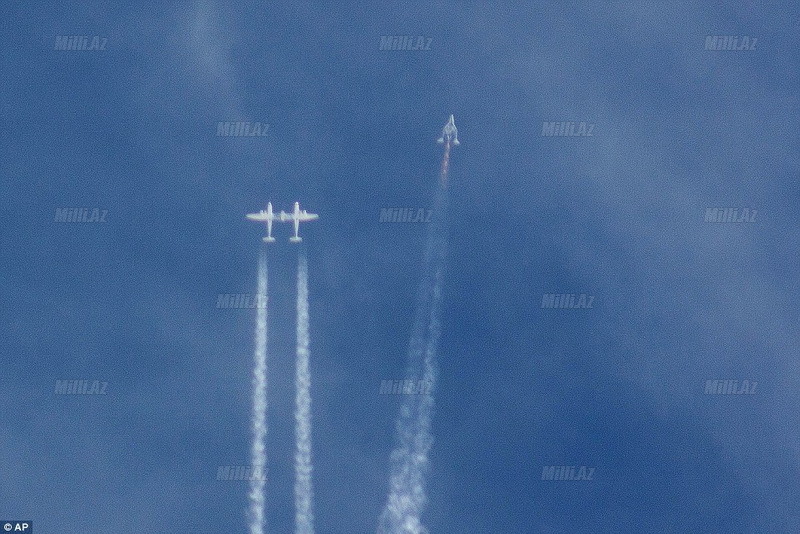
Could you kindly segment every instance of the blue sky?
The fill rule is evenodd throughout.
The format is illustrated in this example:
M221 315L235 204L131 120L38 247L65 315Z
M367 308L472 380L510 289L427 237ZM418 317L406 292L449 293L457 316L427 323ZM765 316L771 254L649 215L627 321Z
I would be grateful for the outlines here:
M373 533L385 499L399 398L378 394L381 380L402 379L425 239L425 224L380 224L381 207L431 207L442 149L434 142L449 114L455 114L461 145L452 152L447 272L426 525L439 533L797 532L800 528L798 457L798 244L798 9L791 2L667 2L518 4L428 3L393 5L188 2L109 6L102 2L2 3L0 105L5 126L0 137L0 297L0 519L33 518L38 533L245 532L246 482L216 481L217 466L248 464L253 310L215 309L218 293L253 293L261 229L243 218L269 201L286 210L295 199L322 217L304 229L310 266L314 476L317 533ZM271 532L291 531L295 251L280 228L270 253L269 432L268 522ZM55 224L55 209L83 206L109 210L106 224ZM541 309L544 293L586 293L595 297L592 310ZM584 465L596 468L593 481L541 481L543 465ZM54 395L54 383L65 378L108 381L107 395ZM542 137L543 121L583 121L594 124L593 137ZM216 137L218 121L267 122L268 135L258 138ZM706 207L757 208L754 223L705 224ZM54 51L56 35L96 35L108 40L104 51ZM706 379L757 380L753 395L705 395ZM704 51L706 35L757 37L755 51ZM431 37L430 50L380 51L381 35Z

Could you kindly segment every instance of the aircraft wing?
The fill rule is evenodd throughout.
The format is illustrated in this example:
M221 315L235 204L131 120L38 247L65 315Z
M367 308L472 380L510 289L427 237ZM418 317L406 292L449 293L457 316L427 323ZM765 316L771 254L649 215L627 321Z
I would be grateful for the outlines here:
M268 221L269 219L268 214L264 212L265 213L259 213L247 214L246 217L247 219L257 221Z

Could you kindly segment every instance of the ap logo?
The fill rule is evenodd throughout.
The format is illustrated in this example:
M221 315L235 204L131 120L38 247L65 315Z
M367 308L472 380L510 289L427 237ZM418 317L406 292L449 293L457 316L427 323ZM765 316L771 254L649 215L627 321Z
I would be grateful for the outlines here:
M32 521L3 521L3 532L22 532L28 534L32 533Z

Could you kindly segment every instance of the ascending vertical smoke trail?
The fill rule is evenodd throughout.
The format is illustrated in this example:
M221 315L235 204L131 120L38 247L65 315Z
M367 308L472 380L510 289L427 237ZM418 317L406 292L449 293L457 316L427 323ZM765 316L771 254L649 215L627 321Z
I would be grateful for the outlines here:
M446 143L440 176L441 185L436 196L433 221L429 231L425 254L423 279L420 286L416 312L409 345L407 378L417 383L420 378L425 389L417 395L406 395L403 400L397 424L399 444L392 453L389 495L379 521L378 534L420 534L428 532L421 522L421 514L427 502L425 490L425 478L428 468L428 454L433 442L431 427L434 404L433 394L438 371L436 357L440 332L440 309L442 282L445 265L447 228L446 221L447 196L446 189L450 144Z
M311 401L310 386L311 378L309 366L310 352L308 285L308 271L305 251L301 249L298 261L297 288L297 338L296 361L296 393L295 426L296 447L295 454L295 533L300 534L313 534L313 499L311 445Z
M266 426L267 400L266 392L267 384L267 264L266 251L262 249L259 256L258 268L257 305L255 344L254 355L254 366L252 380L253 388L252 401L253 405L251 458L253 474L250 480L249 500L250 504L250 534L263 534L265 523L264 509L265 505L266 443L267 424Z
M445 143L445 150L442 161L440 173L440 182L442 187L445 188L447 187L447 178L449 167L449 158L450 150L451 146L449 140Z

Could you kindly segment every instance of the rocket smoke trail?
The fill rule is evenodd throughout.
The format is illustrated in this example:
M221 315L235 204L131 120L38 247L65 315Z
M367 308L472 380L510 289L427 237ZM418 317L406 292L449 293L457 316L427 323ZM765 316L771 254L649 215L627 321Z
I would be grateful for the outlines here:
M409 345L407 378L417 383L421 379L424 389L420 394L404 396L396 426L400 442L392 453L389 495L379 521L378 534L423 534L429 532L419 519L428 500L425 491L425 476L428 470L428 454L433 442L431 427L434 404L433 395L438 371L437 362L437 352L440 333L440 305L447 244L447 194L446 190L450 143L445 145L440 176L440 186L436 195L433 220L429 230L425 253L423 278L418 295L417 307Z
M252 379L253 389L252 403L253 403L251 459L253 471L253 475L250 480L249 500L250 504L250 534L263 534L265 523L265 497L264 493L266 466L266 439L267 427L266 423L267 405L266 389L267 385L267 264L266 251L262 249L260 253L258 265L257 308L253 375Z
M442 188L447 188L447 178L449 167L449 160L450 150L451 146L449 140L445 145L445 150L442 161L440 173L440 183Z
M309 366L310 352L308 285L308 271L305 251L301 249L298 261L297 288L297 338L296 361L296 394L295 427L296 444L295 457L295 533L300 534L313 534L313 498L311 448L311 403L310 384L311 378Z

